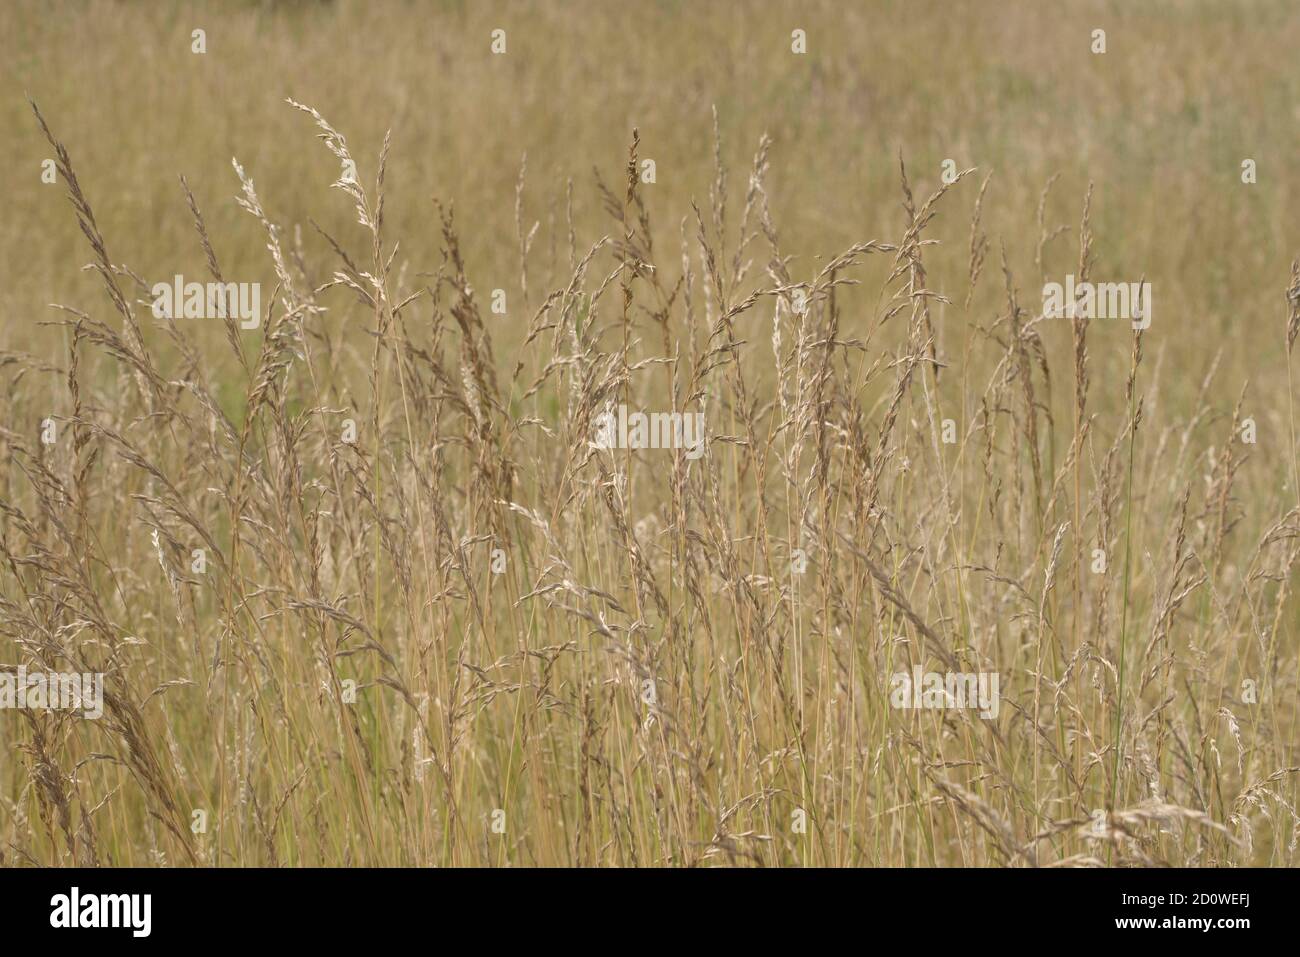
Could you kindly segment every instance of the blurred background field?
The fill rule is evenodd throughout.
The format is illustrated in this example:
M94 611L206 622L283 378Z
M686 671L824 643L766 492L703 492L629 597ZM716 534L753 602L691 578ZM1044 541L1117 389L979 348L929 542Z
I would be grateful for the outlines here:
M1291 67L1300 41L1300 11L1292 2L921 2L695 4L691 3L6 3L0 13L1 129L9 158L0 238L2 342L41 349L34 322L48 317L46 303L92 296L93 279L68 267L85 258L60 188L41 185L39 161L49 154L22 94L36 100L70 149L114 257L149 277L199 270L201 258L176 177L186 175L232 276L270 278L254 222L236 209L232 156L246 166L273 220L304 227L308 249L321 245L306 218L345 236L349 207L325 189L337 174L331 156L303 141L311 122L284 105L286 96L318 108L346 137L368 182L386 129L394 130L387 213L401 261L426 270L436 261L438 235L430 226L431 197L458 205L471 278L479 288L503 287L518 274L515 193L522 155L529 155L522 218L541 224L529 265L541 288L555 264L566 264L565 185L571 179L578 236L595 238L611 229L593 185L593 166L616 188L632 126L640 127L643 155L657 162L657 182L648 192L664 242L673 242L692 197L704 205L712 175L712 106L718 109L727 161L745 171L762 132L774 137L770 186L774 217L803 268L862 239L894 237L901 221L897 155L901 149L915 181L932 188L945 158L992 175L984 223L1019 272L1032 265L1034 212L1047 178L1059 173L1046 221L1076 225L1088 181L1096 182L1094 221L1102 279L1121 262L1154 282L1161 317L1150 339L1193 375L1203 372L1211 346L1235 338L1260 348L1232 350L1225 371L1265 378L1278 374L1280 356L1258 336L1277 319L1276 283L1284 282L1299 238L1294 164L1300 153L1300 72ZM935 225L939 239L964 244L976 180ZM1242 186L1239 163L1249 157L1258 163L1258 185ZM490 55L490 31L507 29L507 55ZM1106 29L1107 54L1091 54L1091 30ZM189 52L194 28L207 30L207 54ZM805 29L810 52L792 55L790 34Z

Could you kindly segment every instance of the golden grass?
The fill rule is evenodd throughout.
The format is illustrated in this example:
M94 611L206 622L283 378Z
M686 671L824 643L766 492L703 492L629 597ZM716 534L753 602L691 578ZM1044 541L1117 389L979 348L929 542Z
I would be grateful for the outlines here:
M7 864L432 865L1296 865L1299 500L1290 361L1300 313L1293 198L1294 98L1255 99L1282 83L1300 25L1284 3L1243 13L1172 2L1122 16L1105 5L1027 6L990 21L982 5L775 6L760 19L725 10L445 6L427 20L396 4L368 24L362 8L324 3L239 9L78 6L63 19L21 5L2 14L6 53L19 33L50 62L9 61L25 114L3 116L22 158L5 190L25 226L0 231L0 252L32 263L6 290L0 530L0 669L105 672L105 715L0 711L0 860ZM262 283L265 320L254 333L217 320L154 320L149 287L174 275ZM1039 289L1064 275L1155 283L1155 320L1140 337L1123 321L1043 318ZM708 453L593 448L597 415L620 402L635 410L706 412ZM891 708L890 675L913 668L1000 674L1001 713ZM208 21L210 53L189 60L189 29ZM1086 52L1099 17L1109 29L1108 54ZM510 52L493 59L486 34L506 25ZM806 58L788 53L793 26L810 32ZM41 157L57 160L58 187L39 184ZM1239 183L1245 156L1260 161L1260 183Z

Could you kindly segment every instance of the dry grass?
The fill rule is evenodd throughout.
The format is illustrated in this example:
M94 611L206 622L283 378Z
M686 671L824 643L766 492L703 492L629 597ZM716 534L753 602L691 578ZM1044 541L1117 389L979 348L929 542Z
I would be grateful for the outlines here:
M189 249L151 250L155 272L126 266L135 234L116 235L99 220L77 132L34 91L26 122L56 161L98 289L44 316L49 349L10 349L0 444L0 667L105 672L105 715L99 722L66 712L0 711L0 854L5 864L403 865L1297 865L1300 485L1289 378L1300 305L1295 229L1270 205L1268 250L1219 250L1241 292L1251 337L1199 337L1179 307L1205 295L1217 268L1198 236L1173 251L1111 236L1097 215L1111 182L966 168L953 184L889 149L879 231L783 225L775 198L807 144L754 135L738 169L725 104L707 116L715 137L658 177L689 163L701 188L660 190L639 180L648 136L629 131L592 178L537 183L538 149L494 200L514 222L489 244L470 207L405 194L388 171L403 153L403 126L355 151L346 126L320 103L280 102L279 139L247 151L327 164L337 193L318 202L337 209L287 223L236 142L237 163L172 186L160 235L188 235ZM262 328L153 319L152 282L174 273L264 284ZM1068 272L1101 280L1156 276L1152 327L1043 317L1039 289ZM680 450L601 450L591 445L597 416L609 406L706 412L708 454L693 462ZM890 675L912 669L998 672L1002 710L993 721L971 711L891 709ZM236 189L244 224L217 231L205 200ZM1156 235L1174 214L1148 212L1124 189L1134 231ZM439 251L418 259L393 219ZM507 292L505 317L490 312L491 289ZM39 423L54 418L59 440L42 444ZM1243 422L1257 423L1258 443L1243 442Z

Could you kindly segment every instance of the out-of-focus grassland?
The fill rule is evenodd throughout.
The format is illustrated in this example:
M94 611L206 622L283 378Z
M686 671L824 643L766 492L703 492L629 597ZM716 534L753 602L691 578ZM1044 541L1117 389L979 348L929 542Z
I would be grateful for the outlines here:
M1094 224L1103 241L1102 263L1138 263L1158 289L1171 360L1203 366L1208 344L1253 339L1277 296L1264 280L1286 274L1297 236L1295 159L1300 153L1300 72L1290 68L1300 35L1300 15L1289 2L861 3L278 3L254 4L8 3L0 13L3 84L0 125L9 158L0 237L2 336L27 340L51 297L85 292L67 266L81 238L58 188L36 188L45 147L22 94L30 94L70 141L101 225L122 259L144 275L169 275L198 255L175 177L186 174L233 274L268 276L254 225L237 211L230 158L239 157L277 221L338 227L348 209L319 200L336 173L328 153L302 143L303 122L284 106L285 96L316 107L347 135L356 155L373 160L387 128L394 130L389 221L410 263L433 263L438 236L429 225L432 196L462 210L466 258L477 285L494 289L517 271L514 192L522 154L529 156L524 219L543 222L533 270L564 259L564 183L572 177L578 227L608 231L592 185L592 166L616 182L632 126L657 164L658 229L672 239L692 197L704 201L712 174L712 105L718 108L728 160L744 170L763 131L774 137L773 211L791 248L807 260L898 229L898 150L921 183L935 184L943 159L994 174L986 216L989 233L1006 241L1013 266L1031 262L1035 207L1047 178L1059 172L1048 223L1075 222L1088 181L1096 182ZM1276 350L1240 349L1225 357L1230 372L1266 376L1279 371ZM935 224L945 242L965 241L966 209ZM1239 162L1249 156L1259 164L1259 184L1242 190ZM790 55L790 31L799 26L810 36L808 56ZM189 34L197 26L208 30L208 54L191 55ZM508 29L508 55L489 55L489 32ZM1105 27L1109 52L1090 54L1089 33Z

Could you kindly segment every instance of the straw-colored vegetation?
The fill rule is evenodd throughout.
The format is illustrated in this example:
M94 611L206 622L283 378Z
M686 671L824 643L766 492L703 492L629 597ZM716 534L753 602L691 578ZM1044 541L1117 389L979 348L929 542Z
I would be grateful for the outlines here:
M1297 865L1300 783L1297 687L1300 527L1292 362L1300 310L1295 178L1300 22L1293 4L1155 3L1132 10L1111 4L560 4L8 5L0 15L8 151L0 369L0 668L105 673L105 715L0 711L0 861L6 864L431 865ZM1153 283L1154 321L1139 337L1125 320L1044 318L1041 286L1064 278ZM633 411L706 413L708 454L593 447L597 415L622 403ZM189 281L261 282L262 325L153 316L151 286L180 272ZM914 668L1000 675L1000 711L891 708L890 676ZM791 53L791 29L807 31L808 53Z

